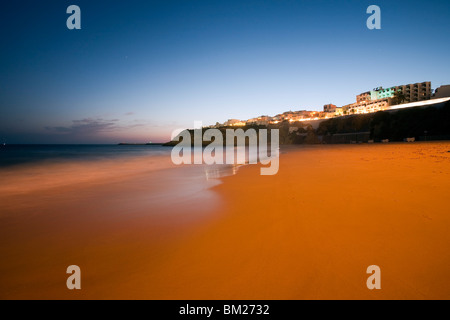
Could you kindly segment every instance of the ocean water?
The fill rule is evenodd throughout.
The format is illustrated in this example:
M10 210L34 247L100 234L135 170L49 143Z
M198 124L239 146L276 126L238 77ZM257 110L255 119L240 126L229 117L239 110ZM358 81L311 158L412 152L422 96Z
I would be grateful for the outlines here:
M174 165L171 159L172 148L155 145L7 145L0 147L0 199L4 204L11 203L10 214L26 212L18 208L17 203L30 203L34 208L45 207L45 203L51 200L65 198L76 199L78 203L88 203L94 201L101 201L105 204L102 210L113 212L120 208L125 212L145 211L149 208L158 208L158 212L172 212L181 205L191 205L202 204L203 211L207 212L218 203L218 196L210 189L221 183L220 177L236 174L238 165ZM105 205L113 198L117 200L114 205Z
M19 145L0 145L0 168L10 166L43 162L85 161L96 160L108 160L129 157L141 157L170 156L173 147L169 147L158 145L122 145L100 144L32 144L28 145L24 144ZM246 162L253 161L258 161L258 154L254 155L249 155L248 148L241 150L234 148L234 152L238 153L243 151ZM226 149L224 149L223 153L225 162ZM221 169L214 167L213 172ZM262 151L266 152L266 147Z
M97 186L101 186L105 189L121 181L125 187L118 187L121 195L126 195L124 200L133 198L138 203L145 203L151 205L182 202L188 200L197 199L201 202L213 198L210 188L222 182L219 178L236 174L241 164L187 165L175 165L171 158L172 147L166 147L159 145L0 145L0 197L27 196L36 197L38 193L46 197L53 194L57 189L71 188L78 189L79 185L86 190L90 190ZM253 159L248 154L248 150L234 150L237 152L244 152L247 163ZM132 189L138 190L132 193L128 191ZM226 152L224 149L224 160Z
M0 145L0 167L4 167L18 164L33 163L48 161L55 162L60 161L93 160L112 159L122 157L153 156L170 155L171 148L158 145L115 145L107 144L103 145L93 144L80 145L64 144L20 145L8 144L6 145Z

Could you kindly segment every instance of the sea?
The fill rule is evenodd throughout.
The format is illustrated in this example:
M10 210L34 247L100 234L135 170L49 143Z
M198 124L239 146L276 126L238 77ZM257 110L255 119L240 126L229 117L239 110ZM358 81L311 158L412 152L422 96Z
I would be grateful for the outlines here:
M125 157L154 156L169 155L172 148L159 145L124 145L102 144L6 144L0 146L0 167L4 167L22 164L27 164L38 163L48 161L52 162L97 160L118 158Z
M160 208L160 211L169 212L180 204L189 205L201 204L201 208L205 211L219 202L218 195L211 189L221 183L220 178L236 174L239 166L233 165L175 165L171 160L172 147L157 145L113 145L109 144L97 145L69 145L65 144L19 145L8 144L0 146L0 198L5 204L14 198L18 201L34 199L43 202L56 198L61 191L68 190L66 196L79 197L80 202L85 200L85 192L98 194L98 199L113 197L123 200L119 203L124 206L123 211L130 210L131 203L135 211L136 206Z

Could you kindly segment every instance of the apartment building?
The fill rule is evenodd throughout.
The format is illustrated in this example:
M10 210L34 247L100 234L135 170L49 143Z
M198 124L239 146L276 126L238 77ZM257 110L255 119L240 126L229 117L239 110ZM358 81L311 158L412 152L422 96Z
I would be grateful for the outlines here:
M384 98L382 99L372 100L356 102L357 103L350 104L343 106L341 110L339 110L339 115L363 114L369 113L386 110L392 103L392 98ZM337 111L335 115L338 115Z
M356 103L350 104L342 107L342 114L360 114L381 111L386 109L393 104L398 102L395 98L395 93L398 92L402 93L404 97L403 103L407 103L419 101L428 100L431 98L431 82L418 83L395 86L387 88L379 87L369 91L360 94L356 96Z
M423 82L421 83L417 83L404 85L400 85L387 88L379 87L367 92L357 95L356 100L358 102L365 102L369 100L372 101L381 99L390 98L394 97L395 92L400 92L404 95L405 99L404 103L428 100L431 98L431 82Z
M328 112L335 112L337 107L336 105L332 104L326 104L326 106L325 104L323 108L324 112L330 113Z
M362 93L356 96L356 101L357 103L361 103L366 102L371 100L371 92L369 91Z
M405 97L405 102L414 102L418 101L429 100L431 97L431 82L421 82L423 83L419 83L403 85L394 87L394 90L397 91L402 92Z

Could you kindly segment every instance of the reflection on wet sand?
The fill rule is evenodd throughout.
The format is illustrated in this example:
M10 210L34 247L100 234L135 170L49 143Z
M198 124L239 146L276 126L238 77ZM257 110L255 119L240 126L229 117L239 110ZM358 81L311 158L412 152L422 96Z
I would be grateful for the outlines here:
M214 165L204 166L204 170L205 176L207 180L214 179L218 179L225 176L228 176L237 174L239 167L244 166L240 164L235 164L229 165L225 164L223 165Z

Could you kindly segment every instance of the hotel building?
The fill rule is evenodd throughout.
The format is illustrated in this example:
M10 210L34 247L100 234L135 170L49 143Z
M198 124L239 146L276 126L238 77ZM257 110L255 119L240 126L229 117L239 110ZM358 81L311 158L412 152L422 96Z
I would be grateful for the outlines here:
M400 92L404 97L403 103L407 103L419 101L428 100L431 98L431 82L418 83L394 86L389 88L378 87L372 90L360 94L356 96L356 103L350 104L342 107L342 112L344 115L349 114L357 114L370 113L384 110L395 103L398 103L395 98L395 92Z
M423 82L421 83L410 84L395 86L390 88L384 89L379 87L378 90L371 91L371 100L383 99L384 98L394 97L394 92L401 92L405 97L405 103L427 100L431 99L431 82Z

